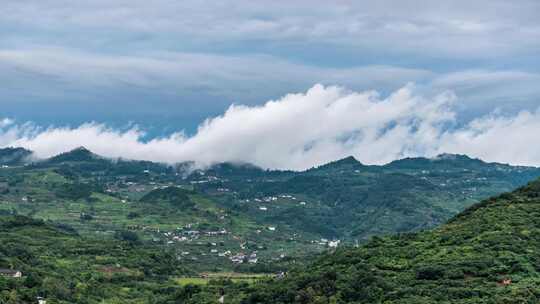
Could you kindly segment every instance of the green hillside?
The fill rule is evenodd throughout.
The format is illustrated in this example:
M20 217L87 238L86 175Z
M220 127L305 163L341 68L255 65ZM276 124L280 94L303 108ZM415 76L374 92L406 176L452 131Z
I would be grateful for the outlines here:
M16 270L22 272L22 278L13 278L0 275L0 304L37 303L36 297L45 297L49 303L153 303L172 296L162 292L167 286L178 287L175 283L169 280L170 277L191 274L181 264L172 252L142 244L124 234L119 234L117 239L105 241L80 236L68 227L19 216L10 216L2 215L0 219L0 268Z
M401 232L408 232L433 227L444 222L473 203L499 193L512 190L540 176L540 170L532 167L518 167L494 163L488 163L461 155L444 154L434 158L408 158L382 166L367 166L350 157L302 172L252 170L244 167L236 170L223 170L223 166L215 166L203 171L194 172L188 179L201 191L231 207L246 210L264 220L276 222L282 225L292 225L293 229L306 231L328 238L336 238L351 241L366 241L370 236ZM267 208L267 213L256 212L260 206Z
M194 194L193 191L188 191L184 189L176 187L164 187L166 188L156 189L151 191L143 196L140 201L144 203L148 203L152 204L163 203L171 204L176 207L181 208L188 210L195 207L197 205L190 199L189 194Z
M83 147L79 147L75 149L68 152L62 153L51 158L46 161L46 162L51 164L55 163L72 162L80 162L89 161L87 162L104 160L104 159Z
M438 229L414 234L401 234L390 237L375 238L361 248L344 248L322 257L307 268L292 271L284 278L246 290L248 294L242 303L538 303L540 299L540 180L516 191L486 200L469 208Z
M218 164L202 170L189 171L190 164L172 166L142 161L105 159L81 148L51 159L32 163L5 165L0 171L0 268L21 270L25 278L0 278L0 303L29 303L41 295L51 303L214 303L223 292L230 303L537 303L537 271L540 267L538 228L539 182L474 206L455 216L474 202L520 186L540 175L538 168L489 163L459 155L442 155L433 159L409 158L381 166L367 166L350 157L302 172L264 170L248 164ZM450 219L449 223L429 232L410 233L434 227ZM261 284L282 271L288 272L286 276ZM335 253L323 255L313 262L315 255L330 251ZM17 151L3 150L5 156Z
M222 163L200 170L191 170L194 164L185 163L172 166L144 161L103 158L82 147L49 159L0 168L0 213L17 214L67 225L85 237L110 240L119 232L127 231L142 240L167 250L173 250L183 262L198 272L277 272L292 264L332 248L340 241L339 246L361 244L372 236L416 231L437 226L477 201L518 187L540 175L538 168L488 163L461 155L442 155L436 158L409 158L381 166L367 166L350 157L302 172L266 170L247 164ZM19 150L0 149L4 156L16 155Z

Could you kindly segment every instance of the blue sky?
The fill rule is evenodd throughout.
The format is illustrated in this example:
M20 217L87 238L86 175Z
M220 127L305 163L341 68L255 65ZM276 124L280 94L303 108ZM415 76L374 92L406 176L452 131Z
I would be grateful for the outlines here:
M377 91L383 99L410 83L414 84L416 93L428 99L448 91L456 95L452 106L455 113L455 126L462 126L487 115L517 115L521 111L535 112L540 105L540 4L538 0L501 1L375 1L186 1L99 0L87 1L45 0L4 0L0 12L0 92L1 117L10 118L20 125L28 122L41 127L76 127L91 121L121 130L130 129L135 124L146 131L145 139L184 131L188 136L195 135L197 128L205 119L222 115L232 104L252 106L262 105L271 100L279 100L288 93L304 93L315 85L338 86L354 92Z

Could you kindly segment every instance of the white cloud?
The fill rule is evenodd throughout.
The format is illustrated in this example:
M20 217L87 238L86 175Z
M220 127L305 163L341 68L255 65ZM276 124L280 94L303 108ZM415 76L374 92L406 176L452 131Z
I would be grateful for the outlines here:
M23 146L35 151L38 157L46 157L81 146L85 146L96 153L113 158L119 157L167 162L176 162L193 160L203 165L221 161L248 162L269 168L303 169L343 157L353 155L365 163L383 163L405 156L432 156L443 152L464 153L491 161L508 162L517 164L540 165L540 144L535 144L540 130L540 112L524 112L511 117L492 115L478 118L463 126L455 126L456 113L453 109L456 97L448 91L433 97L420 96L413 86L409 85L384 98L374 91L356 92L337 87L325 87L317 84L304 94L290 94L278 100L268 102L261 106L231 106L223 115L209 119L199 126L197 133L191 137L176 133L168 137L142 141L144 133L135 127L125 131L114 130L98 123L88 123L75 128L54 128L42 129L30 124L13 124L0 128L0 146Z
M501 162L507 162L515 164L540 166L540 145L538 142L538 134L540 134L540 110L533 112L524 111L514 116L500 116L492 115L476 119L461 129L445 133L440 137L438 151L446 151L450 153L460 153L472 155L487 160Z
M4 119L0 119L0 128L4 128L10 125L14 122L13 119L7 118L2 118Z

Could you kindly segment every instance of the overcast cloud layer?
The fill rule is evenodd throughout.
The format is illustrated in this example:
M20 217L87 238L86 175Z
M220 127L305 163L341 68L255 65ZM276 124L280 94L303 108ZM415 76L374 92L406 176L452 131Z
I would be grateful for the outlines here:
M255 106L288 93L305 91L317 83L342 86L358 91L375 89L386 95L413 81L426 95L450 89L459 96L455 109L462 124L497 109L514 115L523 110L534 111L540 104L540 63L537 58L540 51L540 2L536 0L505 1L501 0L451 1L408 0L404 1L303 1L192 0L182 1L104 0L82 1L52 0L4 0L0 12L0 103L3 116L35 121L41 124L76 125L95 119L117 127L135 120L156 136L180 129L192 134L203 119L223 113L233 102Z
M540 165L540 145L536 144L540 128L540 111L530 112L524 111L512 116L506 116L495 113L475 119L463 126L455 127L456 113L453 109L457 99L453 93L446 92L427 98L419 94L413 85L405 86L384 99L375 91L354 92L341 88L316 85L305 93L288 95L276 101L269 101L261 106L231 106L223 115L209 119L199 126L196 134L190 137L178 132L166 138L158 138L145 142L141 140L143 132L135 127L124 130L116 130L101 124L90 123L74 128L53 128L41 129L32 124L20 124L8 119L0 120L0 146L22 146L35 151L37 156L43 158L81 146L85 146L98 154L113 158L119 157L167 162L195 161L201 166L223 161L248 162L267 168L304 169L350 155L367 164L380 164L408 156L434 156L440 153L463 153L489 161L507 162L524 165Z

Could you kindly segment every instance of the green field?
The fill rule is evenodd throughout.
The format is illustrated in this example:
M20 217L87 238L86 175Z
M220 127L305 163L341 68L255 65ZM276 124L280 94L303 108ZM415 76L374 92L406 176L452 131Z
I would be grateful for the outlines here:
M271 278L272 276L267 274L245 273L221 272L223 273L201 273L201 276L195 277L186 277L176 278L174 281L183 286L190 284L195 285L207 285L211 281L231 280L233 282L238 283L243 282L251 284L263 280Z

